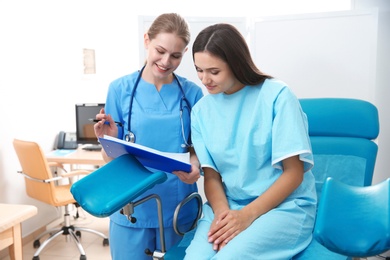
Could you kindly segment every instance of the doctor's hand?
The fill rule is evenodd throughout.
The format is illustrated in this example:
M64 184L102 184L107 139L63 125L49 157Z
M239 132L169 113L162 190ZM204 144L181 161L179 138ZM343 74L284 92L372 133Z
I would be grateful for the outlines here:
M118 130L117 126L115 122L110 115L105 114L104 108L102 108L99 113L99 114L96 115L96 120L100 120L99 122L95 123L94 128L94 130L96 137L102 137L105 135L114 136L115 138L118 134Z
M183 182L187 184L192 184L196 182L200 177L200 171L199 167L192 164L191 167L191 172L179 171L173 171L172 173L179 177L179 179Z
M236 236L241 232L251 225L252 222L249 217L245 215L244 211L240 210L226 210L216 214L211 226L208 235L208 241L213 244L213 249L217 251L221 250L225 246Z

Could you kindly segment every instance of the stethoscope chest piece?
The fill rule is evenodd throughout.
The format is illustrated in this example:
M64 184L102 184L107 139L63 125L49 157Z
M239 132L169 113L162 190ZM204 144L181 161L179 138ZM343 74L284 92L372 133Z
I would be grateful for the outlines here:
M134 143L135 141L135 136L133 132L129 131L128 134L125 135L125 139L127 142L131 142Z

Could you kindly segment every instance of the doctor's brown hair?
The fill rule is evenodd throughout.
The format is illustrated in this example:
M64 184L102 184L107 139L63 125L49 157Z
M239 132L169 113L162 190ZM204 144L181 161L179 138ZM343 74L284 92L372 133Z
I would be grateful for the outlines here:
M158 16L154 21L147 32L150 40L154 39L159 33L171 33L175 34L184 41L186 47L190 41L190 34L189 27L185 19L176 13L166 13Z

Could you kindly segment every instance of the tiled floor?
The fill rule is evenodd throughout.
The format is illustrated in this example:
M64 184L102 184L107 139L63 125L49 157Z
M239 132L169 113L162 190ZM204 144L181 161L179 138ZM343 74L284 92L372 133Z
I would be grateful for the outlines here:
M67 242L67 236L60 235L46 247L43 250L39 256L39 260L80 260L80 254L76 245L69 237ZM82 232L81 237L81 243L86 253L87 260L111 260L110 251L109 246L103 246L103 238L95 234L87 232ZM72 220L72 225L82 227L93 229L102 233L108 236L109 218L96 218L83 211L80 211L80 216L77 220ZM31 260L36 250L33 246L33 241L23 246L23 260ZM0 259L1 260L10 260L9 255ZM46 236L40 240L41 245L47 237Z

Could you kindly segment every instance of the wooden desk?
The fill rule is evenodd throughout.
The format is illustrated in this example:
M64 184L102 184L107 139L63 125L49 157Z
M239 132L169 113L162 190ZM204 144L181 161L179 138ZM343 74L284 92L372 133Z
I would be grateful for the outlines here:
M12 260L19 260L23 259L22 248L21 222L37 214L37 207L30 205L4 204L0 204L0 250L9 247L9 255Z
M105 164L100 151L88 151L81 149L83 148L79 148L69 153L61 155L59 151L54 151L50 153L46 154L46 159L47 157L48 162L58 162L58 163L75 165L79 164L92 165L96 165L101 166Z

